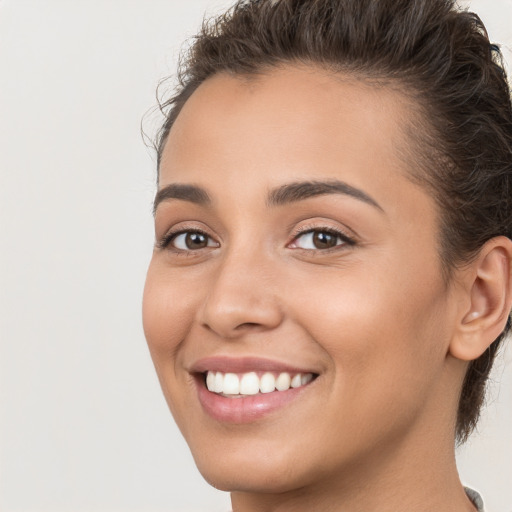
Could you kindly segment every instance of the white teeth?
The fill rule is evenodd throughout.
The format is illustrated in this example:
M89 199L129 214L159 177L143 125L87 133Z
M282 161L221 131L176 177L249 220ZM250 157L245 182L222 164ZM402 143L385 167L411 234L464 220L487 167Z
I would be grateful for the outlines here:
M261 377L259 386L261 393L266 393L273 392L275 389L275 378L273 374L269 373L266 373Z
M289 372L282 372L277 377L272 373L268 372L259 377L256 372L251 372L240 374L208 371L206 377L206 386L209 391L216 393L233 396L233 395L246 396L255 395L259 393L270 393L276 391L285 391L291 388L297 388L305 385L313 380L313 373L301 374L295 374L292 378Z
M214 387L210 390L218 393L222 393L223 389L224 376L221 372L217 372L215 375Z
M247 395L253 395L258 394L259 390L259 378L255 372L253 372L244 374L241 380L240 385L240 394Z
M224 379L222 391L224 394L231 395L235 395L240 393L240 381L237 375L233 373L228 373L224 375Z
M284 372L280 374L276 380L276 389L279 391L284 391L290 388L291 380L290 374L285 372Z
M301 377L301 385L305 385L312 381L313 377L314 376L310 373L306 374L302 374Z
M301 376L300 374L296 374L291 380L291 387L294 388L300 387L302 383Z
M214 390L216 389L215 385L216 375L214 372L208 372L207 374L206 381L206 385L208 390Z

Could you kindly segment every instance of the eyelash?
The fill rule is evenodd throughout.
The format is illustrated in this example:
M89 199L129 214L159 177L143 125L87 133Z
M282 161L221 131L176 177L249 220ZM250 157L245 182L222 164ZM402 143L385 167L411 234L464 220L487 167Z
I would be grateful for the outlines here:
M330 248L320 249L304 249L297 247L297 249L309 252L319 251L324 253L339 249L344 246L352 246L356 245L356 241L351 237L342 231L337 229L324 227L303 227L295 232L291 242L287 246L294 243L303 236L313 233L326 233L340 239L342 243ZM199 234L204 236L211 240L213 239L207 232L196 228L185 228L179 230L166 233L160 241L158 241L157 246L160 249L167 249L181 255L190 255L198 250L185 250L172 247L171 243L179 236L183 234Z
M299 238L312 233L325 233L333 236L341 240L342 243L331 248L319 249L315 249L323 253L339 250L345 246L356 246L356 240L341 230L329 227L320 226L306 226L308 227L303 227L297 230L294 235L291 243L295 243ZM311 249L307 249L297 248L297 249L309 252L314 252L316 250Z
M179 236L183 234L199 234L204 236L211 240L212 238L207 232L200 229L194 228L185 228L175 231L167 232L159 242L158 240L157 247L160 249L165 249L172 250L180 254L184 253L187 254L193 252L192 250L186 251L176 248L171 246L171 242Z

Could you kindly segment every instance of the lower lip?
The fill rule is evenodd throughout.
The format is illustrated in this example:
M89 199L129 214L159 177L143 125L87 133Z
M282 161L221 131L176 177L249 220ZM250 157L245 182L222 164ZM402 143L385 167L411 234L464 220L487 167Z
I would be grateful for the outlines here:
M276 391L269 393L253 395L237 398L229 398L209 391L206 387L203 376L196 377L199 401L206 413L214 419L220 422L233 423L248 423L256 421L277 410L287 405L297 398L312 383L296 388L291 388L285 391Z

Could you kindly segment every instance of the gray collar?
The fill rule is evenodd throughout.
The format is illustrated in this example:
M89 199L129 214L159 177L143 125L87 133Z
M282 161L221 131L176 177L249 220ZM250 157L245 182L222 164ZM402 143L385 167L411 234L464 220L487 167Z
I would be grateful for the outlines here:
M479 493L472 489L467 487L465 487L465 491L467 495L477 509L478 512L485 512L483 500Z

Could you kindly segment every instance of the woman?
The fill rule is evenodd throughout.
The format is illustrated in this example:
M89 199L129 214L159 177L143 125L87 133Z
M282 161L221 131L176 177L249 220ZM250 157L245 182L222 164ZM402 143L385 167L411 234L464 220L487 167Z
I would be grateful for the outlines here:
M158 140L159 189L155 199L156 243L146 282L143 311L145 332L164 395L203 476L215 487L231 492L234 512L306 510L381 511L481 511L480 497L460 485L453 447L467 438L477 421L486 382L496 351L510 327L512 239L512 112L510 96L498 49L489 43L480 19L444 0L262 0L238 3L231 12L204 26L183 66L178 92L163 105L167 115Z

